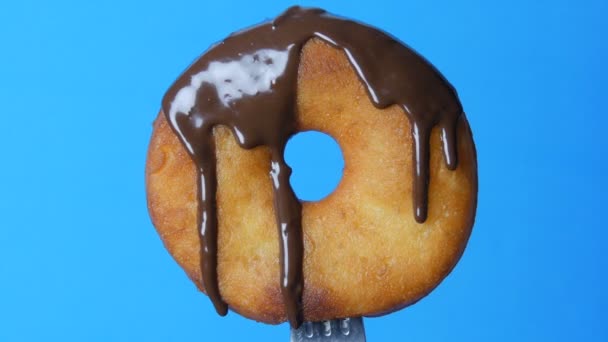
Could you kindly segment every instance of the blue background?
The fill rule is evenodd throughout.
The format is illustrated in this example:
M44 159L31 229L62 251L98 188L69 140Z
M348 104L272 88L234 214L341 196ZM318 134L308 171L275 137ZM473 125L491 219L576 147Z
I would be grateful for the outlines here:
M200 295L164 249L149 220L145 203L144 164L152 123L165 90L185 67L211 44L235 30L275 16L292 3L285 1L124 1L2 1L0 3L0 341L203 341L227 339L288 341L288 325L270 326L247 320L231 312L226 318L217 317L207 297ZM365 320L369 341L534 341L608 341L608 307L606 196L606 127L608 3L604 1L377 1L305 2L380 27L406 42L432 61L457 88L475 135L479 159L480 190L477 221L468 247L459 265L437 290L413 307L384 317ZM312 179L306 187L319 187Z

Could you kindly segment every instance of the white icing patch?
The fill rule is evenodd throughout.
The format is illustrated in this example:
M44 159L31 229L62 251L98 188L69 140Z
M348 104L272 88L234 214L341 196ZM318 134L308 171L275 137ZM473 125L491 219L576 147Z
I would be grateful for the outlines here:
M195 104L197 91L204 83L208 83L216 87L219 99L227 108L231 102L239 99L246 95L250 96L269 91L276 80L284 73L287 63L289 51L294 45L290 45L286 50L261 49L251 54L244 55L238 60L223 62L214 61L210 63L207 69L192 76L190 85L179 90L171 104L170 117L174 117L179 112L186 114L190 113Z

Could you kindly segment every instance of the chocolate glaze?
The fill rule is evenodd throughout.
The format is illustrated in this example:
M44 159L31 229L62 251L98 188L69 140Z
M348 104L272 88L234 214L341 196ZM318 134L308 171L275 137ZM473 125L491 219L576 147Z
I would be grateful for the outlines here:
M332 16L320 9L307 9L292 7L274 20L233 34L223 41L213 46L180 76L163 98L163 110L172 128L196 164L199 176L199 209L198 222L200 231L202 283L220 315L227 314L227 306L221 297L217 276L217 256L216 167L213 126L223 125L229 128L242 148L249 149L263 145L271 150L270 176L272 180L276 218L280 239L281 276L280 283L288 318L292 326L297 327L303 321L301 304L303 287L303 245L301 221L301 205L289 183L290 170L283 158L285 143L297 130L295 109L298 66L302 47L309 39L316 37L345 52L351 64L365 87L371 101L377 108L385 108L394 104L399 105L409 118L414 145L413 161L414 171L413 197L415 219L421 223L426 220L429 177L429 140L432 127L437 126L441 132L444 157L449 170L457 167L456 142L456 123L463 110L454 89L432 65L415 52L394 38L374 28L352 21Z

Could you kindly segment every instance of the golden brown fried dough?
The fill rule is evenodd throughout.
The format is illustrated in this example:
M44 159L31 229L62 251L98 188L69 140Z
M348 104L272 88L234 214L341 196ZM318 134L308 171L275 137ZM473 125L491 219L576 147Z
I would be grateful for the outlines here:
M412 198L412 140L409 121L401 108L394 106L380 111L373 106L344 53L316 40L311 40L303 49L298 78L297 100L299 129L322 131L334 137L341 147L345 162L343 177L337 189L321 202L303 202L304 260L305 285L303 299L305 321L314 321L386 313L413 303L426 295L444 279L462 255L473 225L477 195L477 170L475 149L466 118L462 115L458 130L459 165L455 171L448 170L443 159L439 131L434 129L431 139L429 210L428 219L421 225L414 220ZM249 318L274 324L286 321L286 316L279 284L279 248L270 177L270 154L265 146L247 150L240 148L228 129L215 127L218 180L218 270L221 295L232 309ZM190 158L160 113L155 122L146 168L148 203L153 222L167 249L198 287L204 291L201 282L199 244L197 228L196 171Z

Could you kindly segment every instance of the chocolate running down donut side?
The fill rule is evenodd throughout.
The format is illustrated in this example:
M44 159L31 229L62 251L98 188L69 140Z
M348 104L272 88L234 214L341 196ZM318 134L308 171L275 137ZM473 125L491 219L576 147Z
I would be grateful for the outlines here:
M427 216L429 173L429 137L434 126L440 128L445 162L451 171L457 167L456 126L463 111L455 90L433 66L417 53L387 34L366 25L332 16L320 9L307 9L292 7L274 20L234 34L212 47L182 74L163 97L162 108L169 124L195 163L198 173L198 226L200 230L202 282L219 315L227 314L227 305L220 295L217 272L217 253L216 166L213 127L220 124L229 127L241 148L250 149L260 146L267 146L271 152L270 174L273 186L275 212L280 239L281 288L288 318L292 326L297 327L303 321L301 304L303 287L303 242L301 222L301 205L289 183L290 170L283 157L286 142L296 131L295 101L300 50L308 40L316 37L345 52L375 107L381 109L395 104L401 107L411 122L411 132L414 143L413 163L414 171L413 197L415 219L422 224Z

